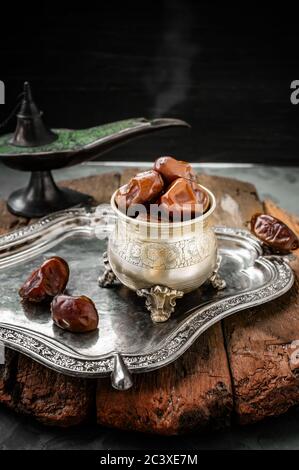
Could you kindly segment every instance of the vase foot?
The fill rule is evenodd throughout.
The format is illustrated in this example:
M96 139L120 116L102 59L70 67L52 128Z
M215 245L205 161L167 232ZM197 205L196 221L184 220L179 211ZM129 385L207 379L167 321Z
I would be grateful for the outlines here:
M176 299L181 298L184 294L183 292L178 290L169 288L165 286L156 285L150 288L145 288L137 290L136 292L138 296L146 298L145 303L146 308L148 309L151 315L151 318L154 323L164 322L168 320L173 312L175 308L176 304Z

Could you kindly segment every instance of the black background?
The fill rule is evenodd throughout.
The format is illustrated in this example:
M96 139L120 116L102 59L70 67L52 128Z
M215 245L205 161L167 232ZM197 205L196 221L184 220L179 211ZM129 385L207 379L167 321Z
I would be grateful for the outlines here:
M233 6L225 2L220 3L193 1L162 0L147 2L80 2L80 6L74 3L32 2L30 9L27 3L6 4L1 16L1 61L0 78L6 84L6 104L0 106L0 120L4 119L13 106L25 80L30 80L36 100L45 113L47 123L53 127L80 128L134 116L158 117L163 116L185 118L192 126L192 130L179 129L145 137L113 151L104 157L116 160L150 160L161 154L173 154L189 161L261 162L272 164L297 164L299 143L299 105L295 106L290 103L290 83L299 77L299 16L290 3L285 4L241 2ZM12 122L3 132L13 129L16 122Z

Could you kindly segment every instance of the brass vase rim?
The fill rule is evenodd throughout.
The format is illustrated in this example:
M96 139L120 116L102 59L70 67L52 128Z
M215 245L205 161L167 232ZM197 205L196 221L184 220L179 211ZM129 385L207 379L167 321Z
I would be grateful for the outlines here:
M208 210L203 214L199 216L183 222L150 222L130 217L119 210L116 205L115 199L118 189L114 192L111 198L110 203L113 210L118 217L124 221L136 225L149 227L156 228L165 228L169 227L178 228L194 224L194 223L201 222L208 218L214 211L216 207L216 199L213 193L209 189L202 185L199 184L197 185L208 193L210 202L210 206Z

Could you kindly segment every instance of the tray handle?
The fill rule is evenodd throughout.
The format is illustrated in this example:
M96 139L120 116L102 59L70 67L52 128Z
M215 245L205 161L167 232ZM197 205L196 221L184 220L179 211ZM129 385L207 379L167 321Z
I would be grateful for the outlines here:
M122 358L121 354L115 352L114 357L114 368L112 373L111 374L111 381L113 388L114 388L121 391L127 390L132 387L133 383L132 376L124 362L123 358Z

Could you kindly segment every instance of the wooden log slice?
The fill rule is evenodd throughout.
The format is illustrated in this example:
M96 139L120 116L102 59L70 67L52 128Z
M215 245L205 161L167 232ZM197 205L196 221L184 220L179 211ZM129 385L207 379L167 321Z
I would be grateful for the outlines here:
M224 321L224 329L227 349L233 381L235 410L240 423L245 424L255 422L269 416L278 415L285 412L292 406L299 403L299 249L292 255L291 264L297 277L292 289L279 299L255 308L249 309ZM299 225L298 218L288 214L275 205L272 201L265 201L265 212L275 216L284 221L299 235Z

